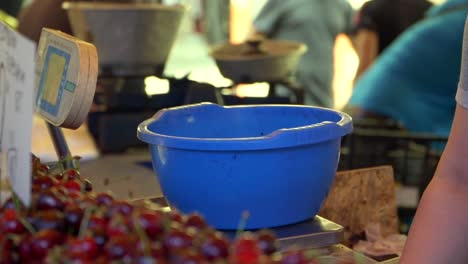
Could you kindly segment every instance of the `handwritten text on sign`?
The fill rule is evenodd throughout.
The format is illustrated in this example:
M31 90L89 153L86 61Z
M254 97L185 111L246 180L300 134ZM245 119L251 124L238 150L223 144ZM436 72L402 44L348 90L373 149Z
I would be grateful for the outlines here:
M31 193L31 145L33 113L34 78L35 62L35 44L14 31L0 21L0 151L1 155L0 172L0 180L8 177L14 191L26 205L30 205Z

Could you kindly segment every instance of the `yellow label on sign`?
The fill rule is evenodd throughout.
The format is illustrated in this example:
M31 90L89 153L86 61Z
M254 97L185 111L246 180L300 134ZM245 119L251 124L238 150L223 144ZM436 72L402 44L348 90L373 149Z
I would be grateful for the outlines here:
M45 101L52 105L56 104L60 86L62 79L63 73L65 69L66 59L63 57L53 53L50 55L49 62L45 82L44 89L42 97Z

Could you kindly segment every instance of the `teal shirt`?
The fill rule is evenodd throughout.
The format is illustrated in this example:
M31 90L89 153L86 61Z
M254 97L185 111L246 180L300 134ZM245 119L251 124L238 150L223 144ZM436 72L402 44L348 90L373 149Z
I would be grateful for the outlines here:
M282 39L302 42L307 45L308 50L299 63L297 71L297 78L300 83L305 89L305 103L309 105L313 105L325 107L333 107L332 84L334 67L333 62L334 45L336 36L343 32L347 32L351 31L353 11L347 0L269 0L256 18L254 23L256 30L265 34L270 38L275 39Z
M416 24L403 33L379 58L360 79L357 83L349 104L351 106L357 106L366 110L390 117L402 123L409 131L418 132L432 133L442 136L448 136L451 126L456 103L455 99L460 70L464 26L468 11L468 6L461 7L460 4L468 4L468 0L449 0L444 4L436 6L429 10L426 19ZM452 10L454 6L460 6L460 9Z

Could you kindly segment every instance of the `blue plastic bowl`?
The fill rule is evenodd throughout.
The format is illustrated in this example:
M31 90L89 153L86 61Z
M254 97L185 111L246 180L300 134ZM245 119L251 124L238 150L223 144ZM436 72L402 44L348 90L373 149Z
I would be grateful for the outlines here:
M213 227L220 229L237 229L243 212L250 212L245 229L267 228L300 222L313 217L319 212L333 182L339 160L341 137L352 131L352 120L348 115L334 110L305 106L279 105L266 105L223 107L215 104L204 103L161 110L152 118L141 123L138 128L138 138L150 145L154 171L158 177L162 190L170 206L178 209L184 213L200 212Z

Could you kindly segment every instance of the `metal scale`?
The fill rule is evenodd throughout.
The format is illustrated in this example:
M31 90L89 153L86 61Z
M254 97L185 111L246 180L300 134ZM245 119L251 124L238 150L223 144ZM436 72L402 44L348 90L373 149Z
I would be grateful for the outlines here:
M87 117L94 95L96 86L98 58L96 49L93 45L75 38L62 32L45 28L42 31L37 51L36 89L36 111L42 118L46 120L49 132L59 159L63 159L72 156L61 129L62 128L76 129L84 123Z
M67 10L74 35L79 38L93 43L99 51L99 70L98 85L94 102L95 108L88 117L88 126L101 152L105 153L125 151L128 147L140 147L144 145L136 137L135 128L141 122L163 108L181 105L193 102L194 98L189 98L190 90L207 88L207 85L196 83L185 78L178 79L163 75L167 58L174 43L186 8L180 5L165 5L153 3L128 3L112 4L101 2L65 2L63 8ZM169 83L170 91L166 94L150 96L145 90L147 78L156 78ZM217 102L215 97L210 101Z
M293 99L287 98L286 102L279 102L282 103L304 104L304 88L296 80L296 68L302 55L307 51L307 46L300 42L281 40L271 40L258 37L249 39L243 43L237 44L229 43L218 45L212 48L210 54L213 58L223 76L233 81L235 85L244 84L249 84L262 82L267 84L269 88L269 93L267 98L270 103L279 103L274 101L278 97L276 93L278 87L285 87L292 95Z
M119 94L127 99L133 95L136 101L144 88L144 78L151 75L162 76L164 66L185 9L181 6L165 6L154 4L122 4L86 3L64 3L64 8L67 9L75 36L93 43L99 52L99 62L100 74L97 81L99 87L95 99L109 100L111 98L118 99ZM278 236L281 248L285 249L293 245L303 248L320 248L338 244L343 241L344 235L343 227L318 216L312 219L296 224L273 229ZM109 133L98 135L102 139L108 137L117 137L121 140L127 137L134 137L137 124L149 116L154 114L156 109L149 107L145 111L133 112L128 109L118 109L111 113L102 112L100 126L110 126L121 123L112 129L106 129ZM64 138L59 128L52 124L61 124L52 118L49 127L57 153L62 157L70 154ZM190 80L166 78L171 82L181 87L190 84ZM152 200L159 204L163 204L168 208L163 196ZM163 24L165 27L149 27L156 24ZM226 231L227 236L231 236L235 233ZM112 102L106 102L107 107L112 106ZM213 101L218 102L216 96L214 94ZM298 94L297 101L302 100ZM94 121L88 118L89 124ZM292 86L293 82L285 83ZM133 41L128 41L130 35ZM116 88L121 93L115 93ZM166 107L163 102L160 106ZM210 86L205 89L210 90Z

